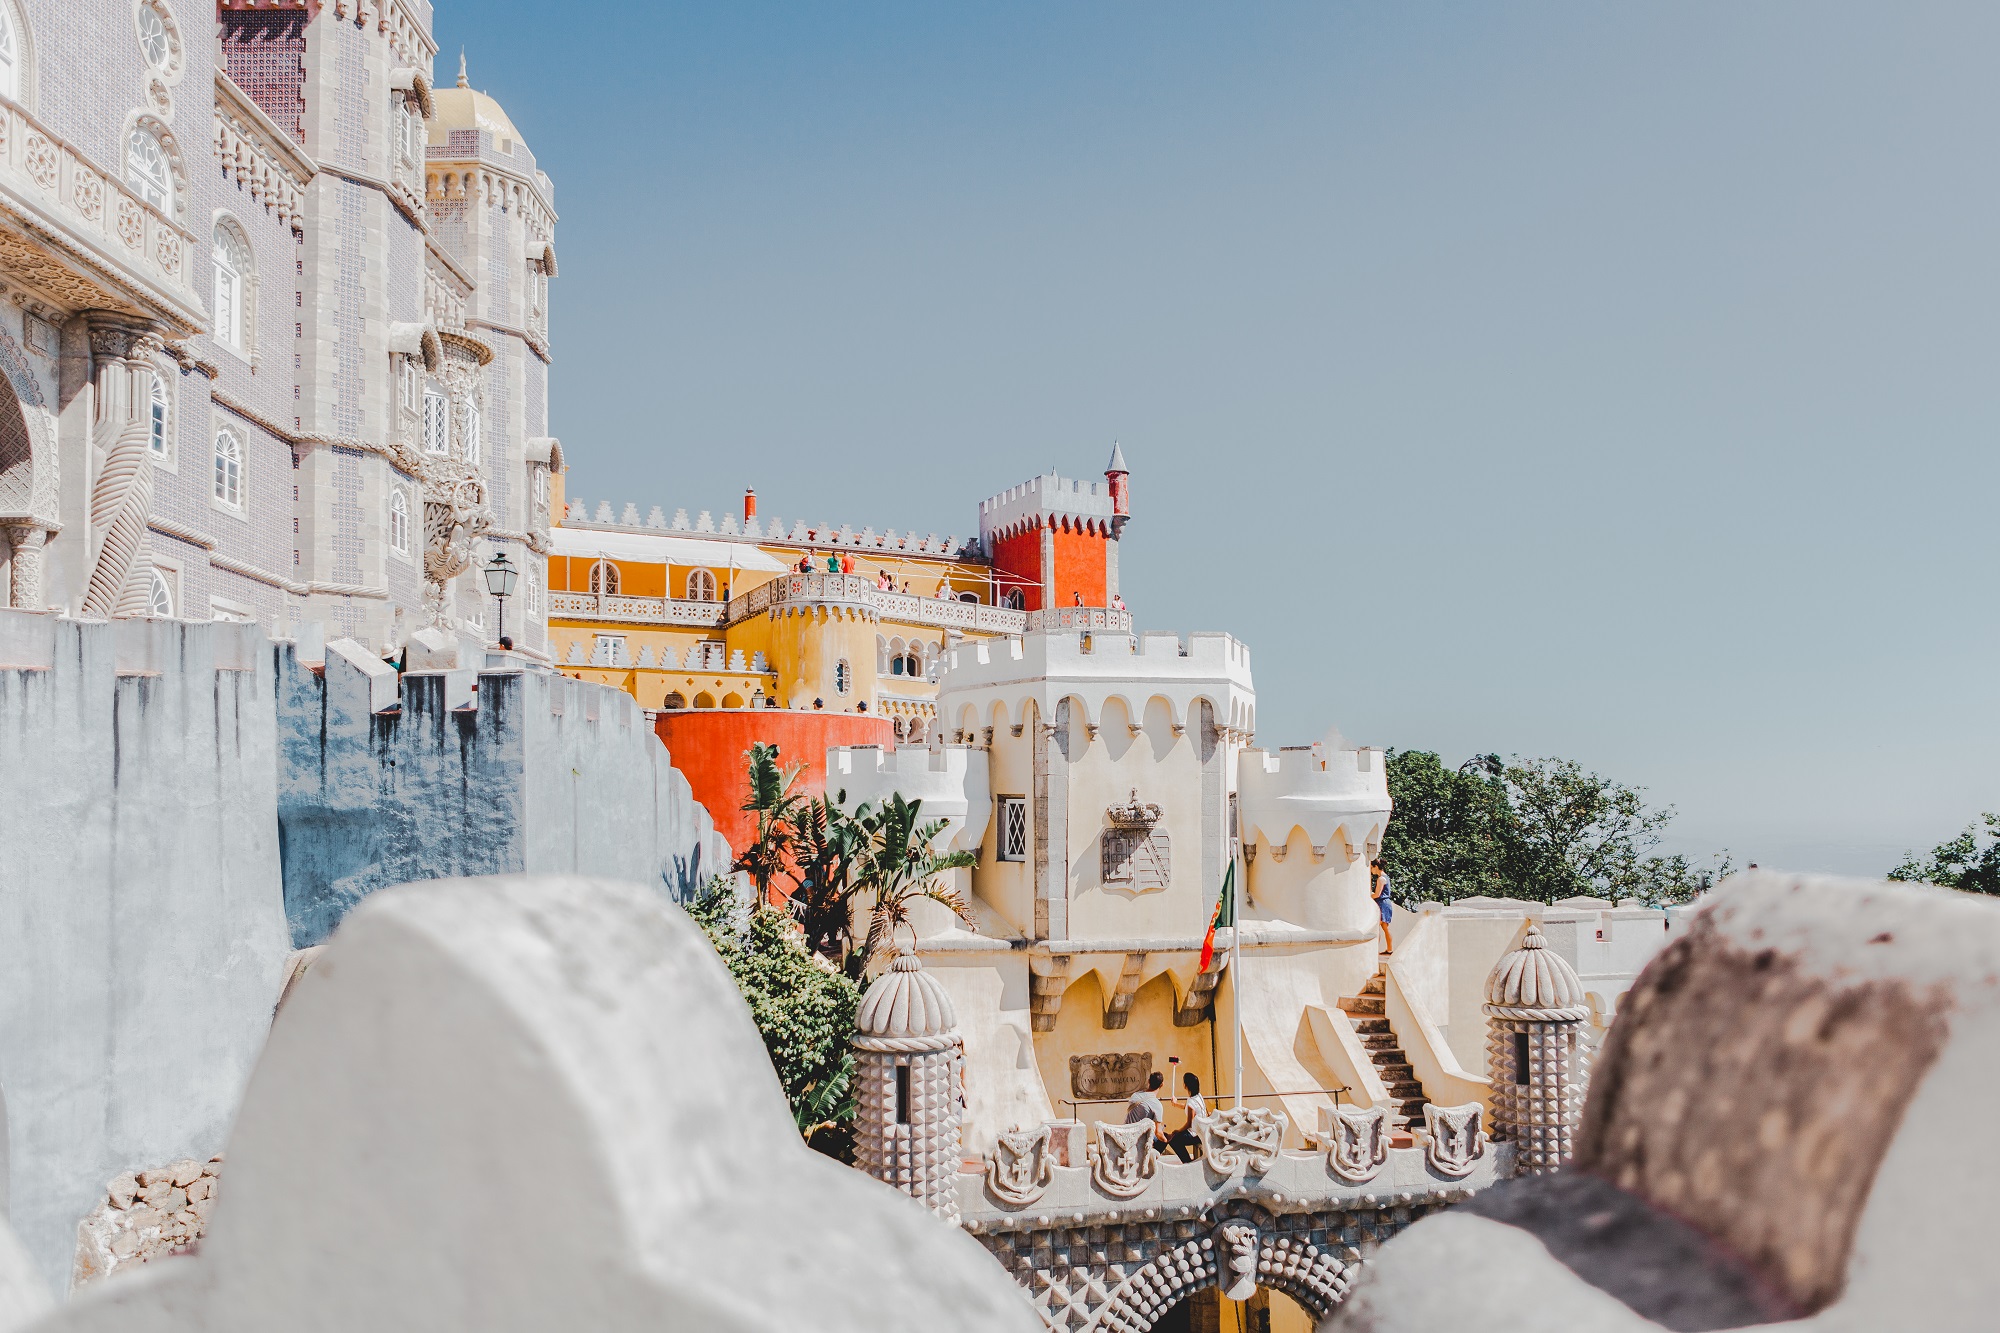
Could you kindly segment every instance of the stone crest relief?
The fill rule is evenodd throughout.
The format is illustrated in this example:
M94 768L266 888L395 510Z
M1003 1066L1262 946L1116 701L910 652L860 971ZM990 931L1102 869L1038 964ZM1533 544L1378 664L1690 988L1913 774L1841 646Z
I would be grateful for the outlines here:
M1107 809L1107 826L1101 837L1101 882L1108 887L1117 887L1140 893L1165 889L1171 880L1170 840L1160 823L1164 815L1160 805L1140 802L1134 789L1129 803Z
M1283 1114L1265 1109L1230 1106L1197 1120L1196 1127L1202 1140L1204 1157L1211 1169L1223 1174L1232 1174L1239 1170L1261 1173L1269 1170L1279 1154L1288 1120Z
M1426 1126L1426 1155L1432 1170L1451 1178L1462 1178L1470 1174L1474 1163L1485 1152L1482 1109L1478 1102L1450 1108L1427 1103L1424 1107Z
M1333 1174L1348 1182L1358 1184L1373 1178L1388 1157L1388 1138L1384 1107L1358 1108L1335 1105L1327 1127L1330 1137L1328 1167Z
M1069 1061L1072 1096L1081 1101L1104 1101L1124 1099L1145 1088L1153 1067L1153 1054L1148 1051L1072 1056Z
M1133 1198L1142 1192L1157 1166L1151 1120L1127 1125L1116 1125L1100 1122L1094 1126L1096 1141L1089 1150L1092 1179L1099 1189L1114 1198Z
M1051 1128L1045 1124L1032 1130L1014 1129L999 1135L994 1149L987 1157L986 1181L988 1190L997 1200L1010 1205L1028 1205L1039 1199L1052 1176Z

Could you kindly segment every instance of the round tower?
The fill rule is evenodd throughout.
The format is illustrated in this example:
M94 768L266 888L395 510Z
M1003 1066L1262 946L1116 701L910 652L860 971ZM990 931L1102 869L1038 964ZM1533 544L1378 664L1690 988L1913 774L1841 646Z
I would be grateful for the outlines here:
M1567 961L1550 949L1538 926L1531 925L1521 944L1501 958L1487 979L1485 1011L1489 1018L1488 1072L1492 1090L1492 1136L1516 1144L1516 1174L1545 1174L1557 1171L1570 1159L1587 1083L1587 1053L1580 1040L1580 1026L1588 1017L1588 1003L1578 975Z
M1114 515L1121 517L1129 517L1129 474L1120 445L1115 442L1113 451L1105 472Z
M857 1093L856 1156L859 1169L920 1201L947 1222L957 1223L959 1215L956 1187L961 1145L961 1074L963 1047L950 997L910 951L903 950L890 969L868 989L857 1010L855 1039Z

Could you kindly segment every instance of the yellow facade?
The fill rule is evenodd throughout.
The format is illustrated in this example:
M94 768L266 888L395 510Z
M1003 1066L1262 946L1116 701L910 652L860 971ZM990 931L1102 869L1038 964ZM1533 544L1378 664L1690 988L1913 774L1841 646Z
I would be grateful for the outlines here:
M656 508L647 523L628 505L620 522L602 509L596 522L574 514L554 528L547 582L550 653L563 673L627 690L648 710L784 708L888 717L899 740L926 740L935 725L936 671L948 643L1022 632L1025 615L995 604L993 570L971 544L945 539L788 525L780 535L757 522L754 507L717 525L706 512L690 524L682 512L669 524ZM566 512L558 480L554 510Z

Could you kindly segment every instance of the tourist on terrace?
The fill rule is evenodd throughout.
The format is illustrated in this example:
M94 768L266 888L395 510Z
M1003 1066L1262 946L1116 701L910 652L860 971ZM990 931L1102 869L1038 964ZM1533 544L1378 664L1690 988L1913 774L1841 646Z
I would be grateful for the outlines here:
M830 573L841 573L841 557L836 553L829 552L826 563L826 570Z
M1195 1126L1196 1119L1207 1117L1205 1102L1201 1095L1199 1077L1191 1071L1181 1075L1186 1095L1183 1101L1187 1116L1184 1126L1172 1134L1167 1142L1182 1163L1191 1162L1200 1145L1200 1138Z
M1122 598L1122 594L1118 594L1114 593L1111 602L1112 609L1118 612L1124 612L1128 609Z
M942 579L938 586L934 597L940 600L949 600L951 596L951 587L948 579Z
M839 572L846 574L853 574L855 566L851 553L843 553L840 558L839 565Z
M813 572L813 555L809 550L801 559L797 568L798 572L808 574Z
M1393 913L1393 905L1390 894L1390 879L1381 861L1377 859L1371 862L1371 877L1374 884L1370 895L1378 901L1384 945L1382 952L1393 953L1393 941L1391 933L1391 924Z
M1143 1121L1151 1121L1153 1138L1160 1144L1168 1141L1164 1125L1164 1109L1157 1093L1165 1082L1163 1074L1155 1070L1149 1077L1146 1088L1132 1094L1128 1101L1128 1108L1124 1123L1129 1125Z
M1080 590L1073 592L1073 605L1077 607L1083 607L1083 602Z

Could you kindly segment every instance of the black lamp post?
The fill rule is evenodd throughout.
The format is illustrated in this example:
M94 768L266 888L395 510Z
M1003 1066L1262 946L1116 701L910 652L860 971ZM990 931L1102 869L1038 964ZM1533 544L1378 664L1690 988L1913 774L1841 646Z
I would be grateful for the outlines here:
M504 640L504 601L513 594L519 575L518 569L511 565L504 551L495 555L493 560L483 571L488 590L499 603L499 638Z

